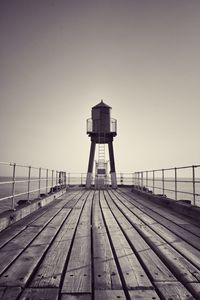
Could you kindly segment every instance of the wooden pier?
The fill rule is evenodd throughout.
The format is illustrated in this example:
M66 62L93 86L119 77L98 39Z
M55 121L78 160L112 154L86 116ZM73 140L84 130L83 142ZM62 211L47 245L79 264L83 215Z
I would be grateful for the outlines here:
M104 190L99 191L80 189L70 189L59 199L24 218L4 230L0 234L0 299L37 300L52 300L56 299L67 300L90 300L139 299L150 300L165 299L169 300L188 299L200 299L200 222L179 214L163 206L146 200L141 197L133 195L130 190L123 188L115 190Z

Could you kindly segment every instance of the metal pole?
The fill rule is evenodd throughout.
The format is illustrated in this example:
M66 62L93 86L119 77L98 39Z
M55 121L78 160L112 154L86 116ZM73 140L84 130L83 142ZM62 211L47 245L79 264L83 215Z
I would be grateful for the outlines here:
M52 182L51 187L52 189L51 189L53 193L53 187L54 174L54 170L52 170Z
M31 166L29 166L28 177L28 189L27 193L28 195L28 199L27 199L29 203L30 201L30 186L31 172Z
M162 169L162 186L163 196L165 192L165 182L164 173L164 169Z
M66 189L66 172L64 172L64 177L65 187Z
M196 194L195 179L195 166L192 166L192 174L193 180L192 178L193 186L193 204L196 205Z
M12 210L15 210L15 182L16 168L16 163L14 163L13 166L13 175L12 182L13 180L12 185Z
M58 171L56 171L56 189L57 191L58 178Z
M155 193L155 171L153 169L153 193Z
M175 199L177 202L177 168L176 167L174 168L175 174Z
M59 171L59 184L61 187L62 183L62 173L63 172Z
M148 171L146 171L146 188L148 188Z
M81 187L82 185L82 172L81 174Z
M39 179L38 192L39 193L38 197L40 197L41 189L41 168L39 168Z
M70 184L70 173L68 173L68 187Z
M46 194L48 191L48 169L46 169Z
M143 172L141 172L141 189L143 189Z

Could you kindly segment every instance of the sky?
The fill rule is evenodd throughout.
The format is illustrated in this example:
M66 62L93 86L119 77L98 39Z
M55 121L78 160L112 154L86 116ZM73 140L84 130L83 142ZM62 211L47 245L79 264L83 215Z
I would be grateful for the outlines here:
M199 120L200 102L200 33L200 0L45 0L0 0L0 138L1 142L0 161L18 163L64 170L68 172L86 172L89 158L90 140L86 133L86 119L91 117L91 108L102 100L112 108L112 117L118 120L118 133L114 141L115 162L117 172L130 172L196 164L200 164L200 124Z

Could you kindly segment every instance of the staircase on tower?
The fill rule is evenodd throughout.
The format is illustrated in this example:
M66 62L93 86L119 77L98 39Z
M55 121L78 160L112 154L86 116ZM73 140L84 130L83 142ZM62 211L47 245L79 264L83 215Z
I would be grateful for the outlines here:
M108 185L108 181L107 166L108 162L105 159L105 145L104 143L102 144L98 144L98 159L96 162L95 179L95 188L98 189L103 189L107 187Z

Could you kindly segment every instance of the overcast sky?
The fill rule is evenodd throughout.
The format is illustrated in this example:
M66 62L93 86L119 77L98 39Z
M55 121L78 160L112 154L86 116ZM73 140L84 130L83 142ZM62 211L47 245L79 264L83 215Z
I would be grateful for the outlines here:
M0 121L1 161L16 162L58 169L64 169L71 172L87 172L90 141L86 134L86 119L90 117L91 107L102 100L112 107L112 117L118 120L118 134L114 141L114 147L117 172L132 171L188 165L200 163L200 117L200 0L194 0L54 0L0 0Z

